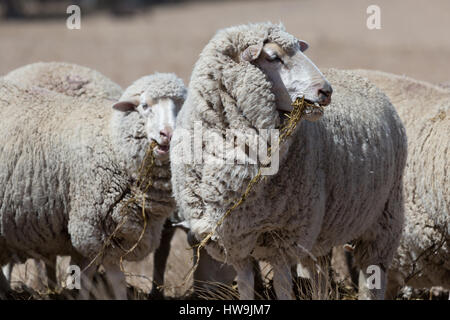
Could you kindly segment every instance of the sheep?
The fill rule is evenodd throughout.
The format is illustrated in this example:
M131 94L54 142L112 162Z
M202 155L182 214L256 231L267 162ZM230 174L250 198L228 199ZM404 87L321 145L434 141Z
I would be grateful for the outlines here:
M176 207L171 192L168 149L176 115L184 100L186 90L181 79L172 74L155 74L138 80L124 92L120 100L113 104L109 99L93 97L85 101L36 87L25 87L10 81L0 79L0 118L4 120L1 128L0 157L2 165L0 172L0 265L8 262L14 252L22 256L45 257L53 255L70 255L84 269L94 262L83 274L83 292L89 291L88 280L96 265L103 264L110 278L121 282L114 288L116 298L126 297L124 277L118 266L119 260L123 255L126 260L140 260L158 246L163 223ZM135 186L138 176L137 172L147 151L150 141L156 141L157 145L154 150L155 162L151 175L154 181L148 193L144 194L141 188ZM143 210L148 227L139 239L143 226ZM140 200L136 203L124 205L133 197ZM136 248L130 252L125 251L136 244ZM140 207L145 199L145 211Z
M29 86L53 91L88 101L92 98L98 97L99 98L111 99L115 101L119 99L122 93L121 87L105 76L98 72L87 67L74 64L59 62L38 62L21 67L10 72L3 79L25 86ZM48 283L51 288L57 285L56 272L56 257L52 257L44 260L47 272ZM11 279L12 263L8 263L3 269L8 283ZM15 257L14 262L21 261ZM39 268L40 264L34 264Z
M187 98L179 114L171 145L171 162L173 193L181 216L199 241L211 235L205 247L215 260L225 261L236 269L240 299L254 299L251 257L269 262L274 268L274 287L278 299L292 299L291 267L310 256L320 256L327 253L333 246L356 238L359 242L355 250L357 263L363 270L360 275L361 298L384 298L386 273L398 244L403 221L402 178L406 157L406 137L402 123L386 96L364 78L347 71L329 70L325 77L303 53L309 46L288 33L282 25L263 23L238 26L218 31L203 50L192 72ZM258 168L244 152L240 152L247 161L242 165L221 161L216 148L220 137L227 135L227 129L258 137L262 129L276 129L283 118L280 113L292 110L291 103L301 96L309 102L304 120L297 127L293 136L280 147L278 172L256 186L246 198L244 203L233 211L218 225L227 209L241 197L249 182L257 174ZM371 265L376 265L380 282L379 286L369 287L367 281L371 275ZM248 145L235 147L231 144L231 151L249 150ZM333 103L324 111L323 107L330 103L332 91ZM194 140L194 158L190 152Z
M431 84L406 77L377 71L363 70L354 71L368 79L385 92L397 110L405 126L408 137L408 158L404 181L405 203L405 222L403 234L399 247L389 271L389 285L388 296L393 299L397 294L399 288L407 285L416 288L429 288L433 286L441 286L450 290L450 212L450 184L448 170L450 166L450 146L448 138L450 134L450 91Z
M66 95L88 100L96 97L117 100L122 93L122 89L116 84L109 79L98 72L89 68L74 64L54 62L46 63L41 62L25 66L12 71L3 78L23 85L38 87L58 92ZM202 287L206 287L206 282L219 282L223 284L230 284L234 277L233 271L209 258L205 252L199 266L194 276L195 283ZM172 237L174 229L167 224L164 229L160 248L155 252L154 263L154 271L153 282L163 287L165 266L170 248L170 241ZM51 261L45 260L47 270L53 270L48 273L49 283L56 283L55 270L55 257ZM151 295L156 298L162 298L162 292L154 284ZM145 87L145 83L140 82L134 85ZM128 92L135 92L134 87L129 87Z
M80 99L102 98L115 100L119 99L122 93L121 87L99 72L89 68L75 64L59 62L38 62L21 67L8 73L3 79L26 86L34 86L61 93L68 96L76 97Z
M122 93L122 89L116 84L109 79L98 72L89 68L74 64L54 62L46 63L41 62L25 66L12 71L3 78L24 85L28 85L42 88L58 92L66 95L88 100L96 97L117 100ZM225 285L230 284L234 278L234 272L229 268L209 258L205 252L203 252L199 267L194 276L194 283L203 290L208 287L207 282L218 282ZM155 252L154 263L153 282L163 287L164 281L164 275L165 267L170 248L170 241L173 235L174 229L167 223L164 229L160 248ZM152 291L151 296L158 298L162 298L162 292L154 285ZM49 261L45 261L48 270L55 270L54 258ZM55 273L52 271L48 273L49 279L49 283L56 283ZM133 86L145 87L145 83L140 82ZM133 87L129 87L127 91L131 93L136 91Z

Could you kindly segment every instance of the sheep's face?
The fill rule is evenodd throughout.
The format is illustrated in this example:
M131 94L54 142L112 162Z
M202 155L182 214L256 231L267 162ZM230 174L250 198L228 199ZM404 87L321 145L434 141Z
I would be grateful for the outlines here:
M256 45L248 47L241 55L242 60L251 61L263 71L272 84L272 89L276 97L276 102L278 110L282 112L292 110L292 103L299 97L305 96L305 100L315 105L306 108L305 113L306 120L314 121L320 118L323 114L323 106L328 105L331 101L332 87L320 71L308 57L303 53L308 47L307 43L299 40L298 44L294 51L287 53L282 47L275 43L270 42L260 46Z
M149 142L155 141L158 144L154 151L155 157L160 160L167 160L169 156L169 148L170 142L175 125L176 117L179 111L179 105L175 103L173 99L169 98L161 98L155 99L149 96L144 92L139 98L118 102L112 107L115 109L124 112L128 112L133 111L138 112L145 122L145 131Z

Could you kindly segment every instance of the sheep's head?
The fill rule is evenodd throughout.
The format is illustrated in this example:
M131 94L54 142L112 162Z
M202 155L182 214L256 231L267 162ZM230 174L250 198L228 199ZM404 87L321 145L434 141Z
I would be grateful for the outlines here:
M275 95L277 108L281 112L292 111L292 103L299 97L303 96L309 104L305 111L305 119L312 121L318 120L323 114L323 106L328 105L331 101L332 87L312 61L303 53L309 47L306 42L299 40L296 46L287 53L279 44L272 42L262 43L258 45L252 45L245 49L241 54L242 60L251 62L257 66L267 77L272 84L272 90Z
M170 74L157 74L157 76L149 76L142 79L146 81L138 81L127 89L120 100L112 106L114 109L122 112L138 112L140 120L144 120L144 133L149 142L156 142L157 146L154 150L155 158L162 160L166 160L169 156L169 148L173 130L175 129L176 117L185 99L186 90L181 80Z

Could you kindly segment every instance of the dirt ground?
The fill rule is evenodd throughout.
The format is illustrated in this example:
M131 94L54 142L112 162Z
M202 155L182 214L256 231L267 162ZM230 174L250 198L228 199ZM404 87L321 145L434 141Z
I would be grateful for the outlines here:
M328 1L322 0L281 1L268 0L264 1L189 2L176 5L162 5L130 17L118 18L105 13L85 16L82 11L81 30L70 30L66 28L64 15L61 19L22 21L0 21L0 76L22 65L39 61L64 61L84 65L100 71L124 87L139 77L156 71L177 73L188 83L191 70L201 50L218 29L232 25L263 21L282 22L290 33L309 42L310 48L306 54L320 67L378 69L436 83L448 82L450 78L450 39L447 34L450 29L450 0L399 0L395 1L377 0L376 4L381 8L381 30L370 30L366 27L367 7L375 1L357 0ZM180 296L187 286L178 287L191 264L190 255L184 233L179 231L174 239L167 272L169 295ZM127 264L127 271L147 277L129 277L130 281L147 291L151 288L152 265L151 257L140 263ZM26 267L22 266L14 272L15 281L28 278Z

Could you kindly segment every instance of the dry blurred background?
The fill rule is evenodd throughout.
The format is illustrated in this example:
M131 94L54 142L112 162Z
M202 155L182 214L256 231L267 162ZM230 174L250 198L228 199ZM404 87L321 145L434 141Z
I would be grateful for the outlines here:
M177 73L187 84L193 66L201 50L218 29L232 25L263 21L282 22L290 33L309 42L308 56L320 67L377 69L437 83L450 81L450 0L339 0L292 0L278 1L274 0L182 1L153 1L51 0L0 0L0 76L22 65L39 61L62 61L80 64L98 70L124 87L139 77L156 71ZM184 234L180 231L174 239L174 247L169 259L168 277L170 286L169 295L181 295L186 287L174 287L181 283L190 263L190 256ZM128 270L148 277L130 277L130 281L147 291L151 288L151 258L145 262L128 264ZM74 3L81 7L81 30L69 30L66 26L66 7ZM381 8L381 30L369 30L366 25L367 16L366 9L373 3ZM27 269L23 267L15 272L16 280L30 280Z
M25 64L40 61L65 61L81 64L98 70L124 86L141 76L156 71L172 71L178 73L187 83L193 66L202 48L219 28L243 23L264 21L283 22L289 32L310 43L309 56L319 67L360 68L378 69L433 82L450 81L450 35L450 0L346 0L334 1L330 0L196 1L157 1L133 0L129 1L73 0L0 0L3 5L3 17L10 16L0 20L0 75ZM81 5L81 30L66 29L66 7L72 3ZM367 7L373 3L381 8L381 30L370 30L366 27ZM5 10L7 3L14 4L10 10Z

